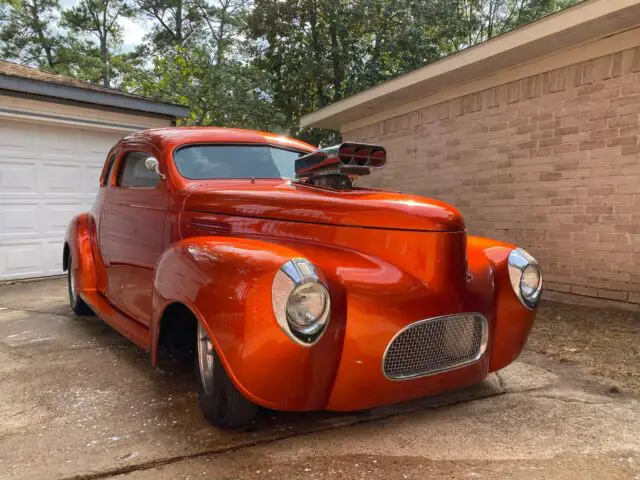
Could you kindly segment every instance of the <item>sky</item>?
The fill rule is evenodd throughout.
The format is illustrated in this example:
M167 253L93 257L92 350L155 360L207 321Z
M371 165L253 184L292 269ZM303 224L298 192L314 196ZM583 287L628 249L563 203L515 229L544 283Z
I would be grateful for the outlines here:
M123 27L123 31L124 39L122 48L123 52L128 52L133 50L136 46L142 42L142 38L147 32L146 26L139 22L135 22L130 19L124 18L120 18L118 23ZM60 4L63 10L69 8L75 5L80 0L60 0Z

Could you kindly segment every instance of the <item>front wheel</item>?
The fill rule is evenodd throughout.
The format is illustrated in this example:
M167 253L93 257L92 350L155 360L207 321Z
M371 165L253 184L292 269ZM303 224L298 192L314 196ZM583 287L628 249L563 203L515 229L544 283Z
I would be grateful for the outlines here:
M235 387L225 371L221 362L205 329L198 322L197 337L197 369L199 373L198 392L198 400L204 415L210 423L218 427L227 428L237 428L249 424L255 417L258 407L244 397L240 391Z
M68 262L68 269L67 273L68 279L68 293L70 306L74 313L78 315L89 315L93 314L91 309L78 294L74 273L73 275L73 268L71 255L69 255Z

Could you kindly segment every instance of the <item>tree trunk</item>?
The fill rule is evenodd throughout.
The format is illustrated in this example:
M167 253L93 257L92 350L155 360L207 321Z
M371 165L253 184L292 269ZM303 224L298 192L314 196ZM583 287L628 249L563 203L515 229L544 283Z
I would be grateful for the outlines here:
M176 12L175 17L176 26L175 35L175 43L178 45L182 45L183 41L183 33L182 29L183 15L183 0L177 0Z
M31 15L31 23L46 57L47 65L52 70L55 64L51 44L44 34L44 32L41 27L41 23L39 15L37 0L33 0L33 4L27 4L29 10Z
M102 13L103 14L102 23L102 31L100 34L100 51L102 67L103 86L109 88L110 86L110 71L109 60L108 41L108 37L109 33L107 27L107 10L106 5Z
M317 99L319 108L326 106L327 102L324 92L322 78L322 73L318 67L322 63L324 56L322 51L321 51L319 39L319 34L317 26L317 6L315 1L313 3L310 21L311 35L311 39L313 56L312 58Z
M334 95L333 102L342 98L342 83L343 73L340 55L340 47L337 34L337 21L335 13L330 18L331 55L332 59ZM340 18L339 13L337 17Z

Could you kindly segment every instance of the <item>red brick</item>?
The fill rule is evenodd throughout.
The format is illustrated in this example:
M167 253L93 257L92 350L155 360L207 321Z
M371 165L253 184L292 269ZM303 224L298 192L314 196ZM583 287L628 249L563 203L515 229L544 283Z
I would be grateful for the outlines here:
M574 152L578 150L578 145L575 143L566 143L557 146L553 148L554 153L567 153Z
M575 294L594 297L597 297L598 290L596 288L588 287L577 285L573 285L571 289L571 292Z
M592 140L588 141L584 141L579 144L579 149L582 150L591 150L605 148L606 144L604 140Z
M628 155L640 153L640 145L623 145L620 150L621 154L624 155Z
M629 126L638 125L639 123L639 116L636 112L632 114L629 114L609 119L608 124L609 128L613 128ZM640 111L640 106L638 108Z
M571 126L556 128L554 131L555 136L561 136L578 133L579 132L579 128L576 124L575 126Z
M551 172L549 173L542 173L540 176L540 180L544 182L545 181L552 181L559 180L562 178L562 174L558 172Z
M598 292L597 294L598 298L611 299L613 300L626 301L628 296L628 292L624 291L615 290L611 290L598 288Z
M638 144L638 137L634 135L629 136L607 139L607 146L634 145Z

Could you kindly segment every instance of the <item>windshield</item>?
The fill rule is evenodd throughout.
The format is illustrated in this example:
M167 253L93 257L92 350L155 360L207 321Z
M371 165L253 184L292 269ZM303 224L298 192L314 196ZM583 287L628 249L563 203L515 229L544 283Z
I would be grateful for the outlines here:
M174 162L181 175L189 179L227 179L250 178L295 178L295 160L303 153L295 151L287 150L266 145L193 145L180 148L174 154Z

